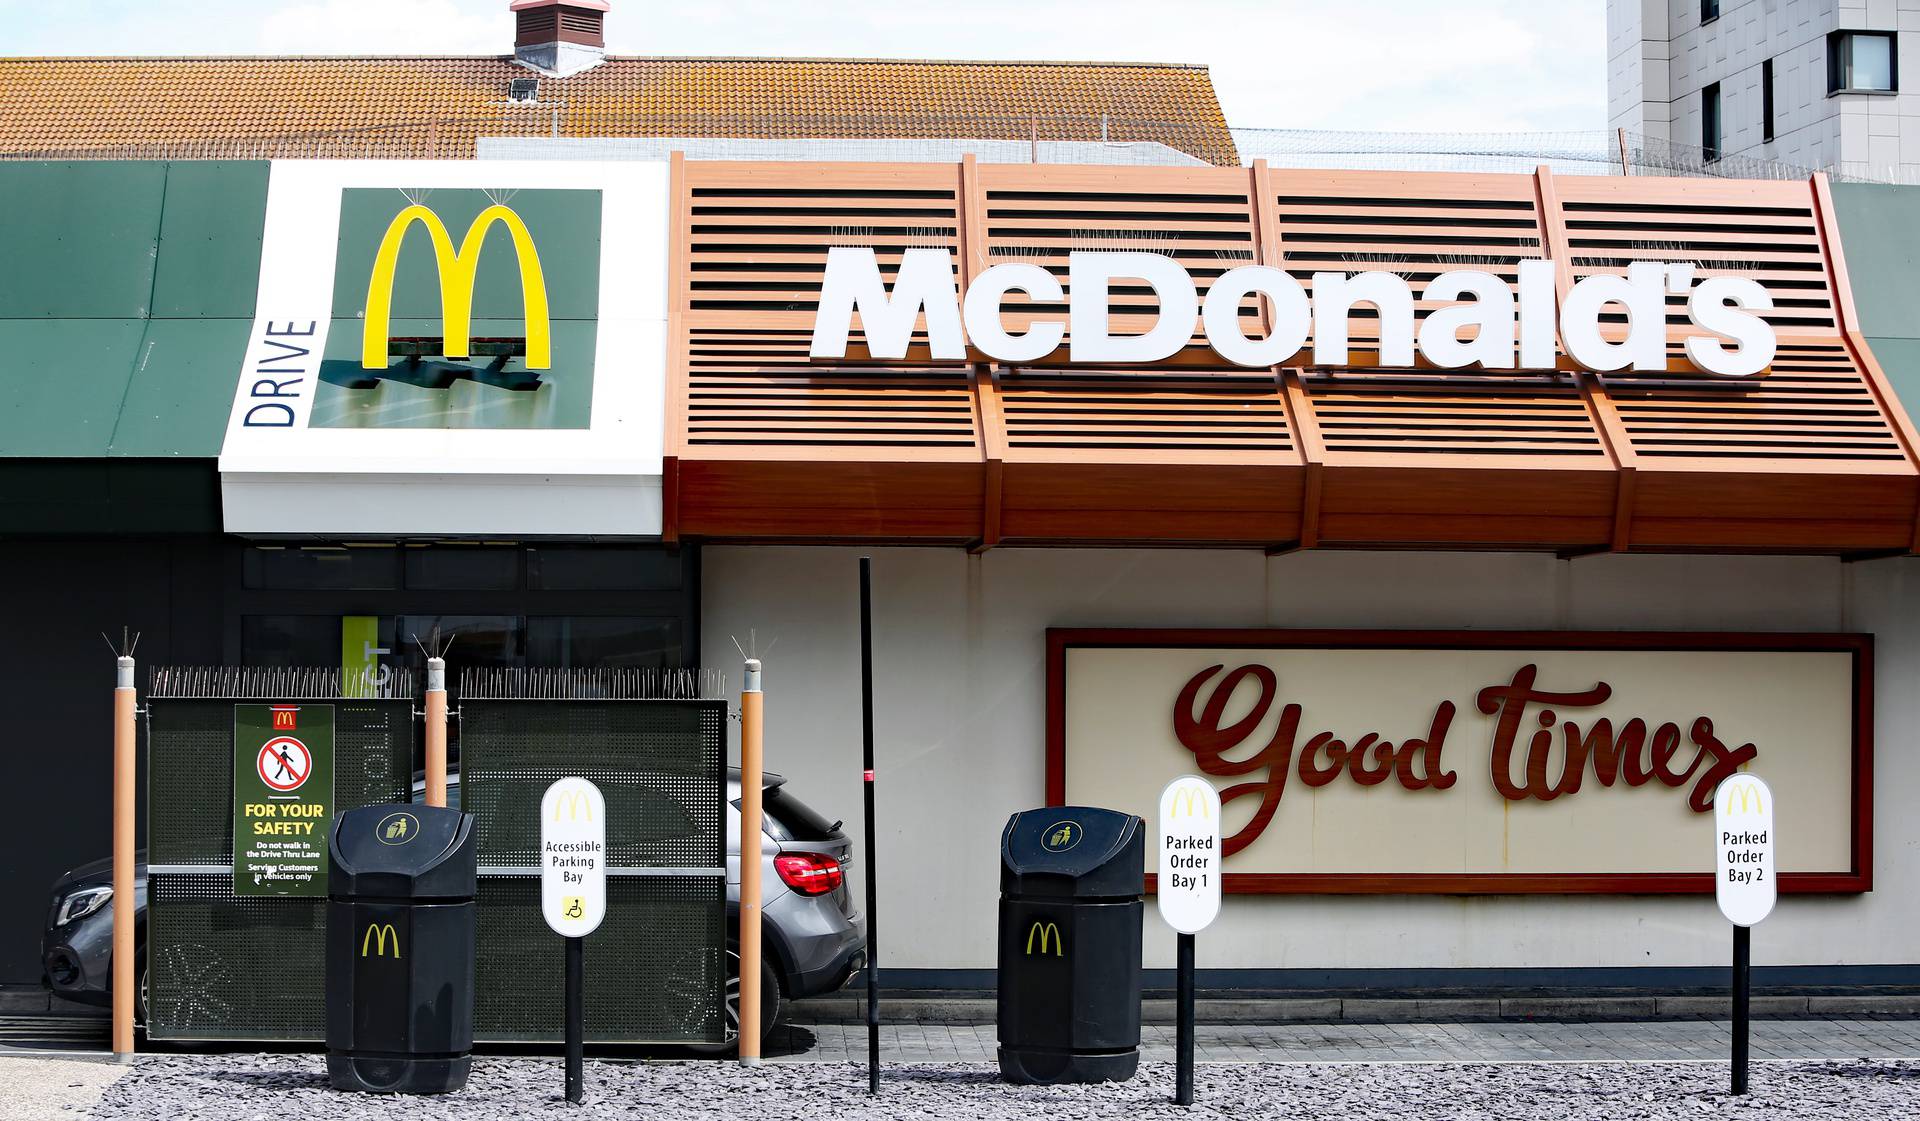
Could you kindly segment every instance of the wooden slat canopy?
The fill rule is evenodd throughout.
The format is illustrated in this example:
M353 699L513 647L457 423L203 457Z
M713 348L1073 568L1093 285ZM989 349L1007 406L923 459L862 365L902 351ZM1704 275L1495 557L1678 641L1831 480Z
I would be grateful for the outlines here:
M675 161L666 531L672 539L1031 544L1112 544L1598 550L1709 550L1860 555L1914 552L1920 512L1916 435L1857 331L1825 180L1791 182L1287 170L946 164L760 164ZM1294 367L1248 370L1223 363L1198 332L1183 351L1153 369L1067 366L1065 348L1035 367L928 360L923 325L907 360L816 363L806 353L828 248L875 247L888 281L905 248L947 249L962 282L1003 261L1037 262L1065 281L1071 250L1147 250L1175 257L1204 290L1227 269L1258 262L1285 270L1310 289L1313 272L1391 270L1419 288L1448 269L1489 271L1517 285L1517 260L1551 258L1562 299L1577 280L1648 260L1692 263L1697 276L1753 276L1773 294L1779 351L1767 377L1734 380L1685 373L1686 297L1669 296L1669 371L1597 375L1564 362L1556 373ZM1145 330L1157 311L1151 288L1114 287L1114 331ZM1013 292L1003 316L1016 333L1036 314L1065 320L1066 306L1038 306ZM1378 322L1363 305L1349 327L1356 351L1375 347ZM1248 335L1263 334L1266 308L1254 297L1240 307ZM1603 331L1625 332L1623 312L1602 318ZM857 321L850 355L866 354Z

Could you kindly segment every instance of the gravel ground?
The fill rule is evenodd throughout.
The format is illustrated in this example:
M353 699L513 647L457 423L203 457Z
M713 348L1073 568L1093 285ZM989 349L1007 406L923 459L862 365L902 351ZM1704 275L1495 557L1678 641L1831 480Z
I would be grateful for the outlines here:
M0 1057L0 1121L42 1121L47 1118L78 1117L99 1098L103 1088L129 1071L128 1067L104 1061L37 1057Z
M722 1118L920 1121L924 1119L1149 1118L1350 1118L1377 1121L1394 1118L1894 1118L1920 1113L1920 1062L1864 1061L1754 1063L1751 1094L1738 1100L1725 1093L1727 1067L1713 1063L1301 1064L1203 1064L1196 1071L1196 1106L1187 1111L1170 1105L1173 1066L1147 1063L1132 1081L1116 1085L1042 1088L1005 1086L992 1066L973 1064L898 1065L886 1069L880 1098L866 1097L864 1065L771 1065L749 1072L729 1063L588 1063L586 1102L574 1116L679 1121ZM110 1086L91 1116L159 1121L248 1121L321 1116L337 1121L383 1118L517 1118L569 1111L561 1096L562 1069L558 1060L479 1059L466 1092L437 1098L396 1098L335 1094L327 1088L322 1059L306 1055L146 1056L129 1076Z

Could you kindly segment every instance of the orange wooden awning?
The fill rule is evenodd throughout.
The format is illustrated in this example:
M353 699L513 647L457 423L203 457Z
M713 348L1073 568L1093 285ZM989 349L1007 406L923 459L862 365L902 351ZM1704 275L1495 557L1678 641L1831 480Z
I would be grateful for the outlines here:
M1825 181L1740 181L1268 169L983 165L675 162L666 528L671 539L1033 544L1113 544L1803 552L1854 555L1913 552L1920 519L1920 471L1915 432L1858 334ZM1734 380L1682 374L1233 368L1198 338L1158 368L1002 367L989 361L812 362L806 352L828 247L875 247L887 271L905 248L946 247L963 283L994 263L1027 260L1064 276L1071 249L1149 250L1175 256L1201 287L1239 264L1275 265L1310 287L1314 271L1393 270L1416 287L1447 269L1481 269L1514 281L1518 259L1553 259L1562 298L1577 279L1644 261L1691 262L1700 276L1750 275L1772 292L1779 352L1767 377ZM1149 326L1153 293L1115 288L1115 331ZM1673 368L1689 331L1684 296L1668 297ZM1005 307L1009 330L1023 330L1034 309L1016 292ZM1351 330L1363 350L1374 328L1358 311ZM1251 298L1241 308L1252 335L1263 308Z

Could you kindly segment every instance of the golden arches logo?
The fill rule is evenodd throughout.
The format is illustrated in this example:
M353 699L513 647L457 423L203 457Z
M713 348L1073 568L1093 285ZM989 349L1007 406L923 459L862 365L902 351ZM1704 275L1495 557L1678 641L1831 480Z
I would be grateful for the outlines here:
M1211 820L1212 816L1210 802L1203 791L1190 786L1174 792L1170 801L1168 818L1199 816Z
M370 948L373 956L385 956L388 945L391 939L392 955L397 961L402 956L399 936L392 923L370 923L363 934L361 954L363 958L368 957Z
M280 706L275 706L271 708L272 718L272 727L276 730L296 730L296 718L297 708Z
M580 790L558 792L555 796L553 821L560 821L564 810L567 819L577 821L583 818L588 822L594 821L592 801L587 791Z
M481 212L468 228L457 251L442 219L425 205L413 204L400 211L389 224L375 257L367 295L363 333L362 367L369 369L387 368L392 296L400 250L414 223L424 225L433 247L439 279L444 336L443 353L448 358L469 358L473 293L479 261L487 233L495 222L505 224L512 238L519 267L527 336L525 362L529 370L551 369L551 326L547 294L539 255L524 221L510 208L495 203Z
M1040 955L1044 957L1051 943L1056 957L1064 957L1064 941L1056 924L1052 922L1036 922L1031 926L1026 942L1026 955L1033 956L1036 938L1038 939Z
M1736 814L1763 813L1765 808L1761 790L1758 785L1751 783L1739 783L1726 786L1723 791L1728 799L1728 804L1723 811L1728 817Z

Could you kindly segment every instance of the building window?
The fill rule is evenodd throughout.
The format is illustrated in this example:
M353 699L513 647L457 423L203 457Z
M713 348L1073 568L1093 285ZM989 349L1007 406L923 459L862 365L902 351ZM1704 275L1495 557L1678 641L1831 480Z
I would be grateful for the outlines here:
M1897 54L1893 33L1887 32L1838 31L1828 36L1828 94L1863 92L1892 92L1898 89Z
M1700 0L1700 20L1703 25L1718 18L1720 14L1720 5L1719 0Z
M1704 160L1711 161L1719 159L1721 155L1721 96L1719 83L1713 83L1702 89L1701 120L1701 144Z
M1762 138L1763 142L1772 142L1775 137L1775 109L1773 59L1767 59L1761 63L1761 89Z

